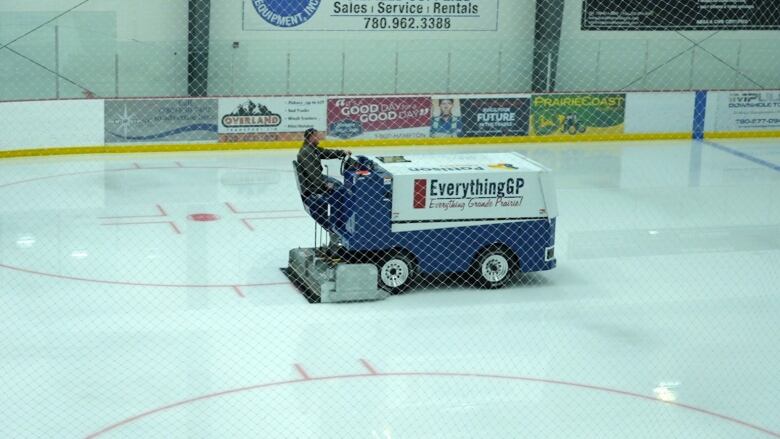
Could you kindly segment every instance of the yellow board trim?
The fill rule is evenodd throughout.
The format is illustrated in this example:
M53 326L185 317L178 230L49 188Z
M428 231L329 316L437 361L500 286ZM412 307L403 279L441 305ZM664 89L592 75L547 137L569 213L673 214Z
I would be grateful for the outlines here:
M719 132L705 133L705 139L718 139L751 138L757 138L780 137L780 131L727 131L725 132Z
M418 146L449 145L466 145L520 143L560 143L606 141L678 140L691 139L691 133L596 134L533 136L483 137L388 139L338 140L323 141L321 146L342 148L355 147ZM5 158L84 154L114 154L162 152L217 151L244 150L289 149L298 148L301 143L297 141L277 141L273 142L197 143L125 145L120 146L62 147L0 151L0 159ZM729 138L780 137L780 131L753 131L749 132L725 132L709 133L704 136L708 139Z

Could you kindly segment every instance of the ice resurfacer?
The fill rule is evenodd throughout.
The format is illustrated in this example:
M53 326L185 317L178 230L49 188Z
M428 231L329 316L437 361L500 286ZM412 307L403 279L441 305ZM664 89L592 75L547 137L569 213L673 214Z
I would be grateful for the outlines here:
M325 231L328 239L313 247L292 249L289 254L289 266L283 270L312 302L336 302L381 299L409 288L419 275L446 273L465 273L480 286L488 288L502 287L517 272L533 272L552 269L556 264L554 249L557 208L555 188L550 170L518 153L485 153L481 154L415 155L375 157L362 156L342 162L341 175L343 182L332 179L335 187L331 193L302 197L306 209ZM323 210L329 211L323 220Z

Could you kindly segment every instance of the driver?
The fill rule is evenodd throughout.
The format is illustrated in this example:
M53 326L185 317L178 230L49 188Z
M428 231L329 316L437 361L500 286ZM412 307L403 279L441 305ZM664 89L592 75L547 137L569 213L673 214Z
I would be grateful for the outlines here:
M326 176L322 174L323 168L321 162L324 159L338 159L351 155L351 151L346 150L324 149L319 146L320 134L315 128L309 128L304 133L304 142L298 153L297 158L299 166L299 180L301 184L302 195L305 197L312 195L323 194L331 191L334 187L334 183L328 180Z
M315 128L309 128L304 133L304 142L297 155L298 169L298 178L301 188L301 196L314 220L328 231L333 232L336 226L332 221L328 213L328 204L337 210L343 206L342 195L335 191L335 180L331 179L322 174L323 168L320 160L327 159L336 159L350 156L351 152L347 150L325 149L319 147L320 134Z

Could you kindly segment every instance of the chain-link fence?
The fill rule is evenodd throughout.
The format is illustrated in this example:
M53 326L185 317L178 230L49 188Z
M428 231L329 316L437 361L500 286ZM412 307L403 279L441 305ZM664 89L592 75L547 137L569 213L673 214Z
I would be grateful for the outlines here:
M380 3L366 0L353 2L195 1L144 2L131 5L111 0L90 0L66 6L53 2L25 5L11 1L3 2L0 100L80 98L86 94L99 97L304 95L442 93L446 94L719 89L780 89L774 34L780 20L776 6L769 1L731 2L661 2L649 5L633 1L499 1Z
M777 50L780 7L775 0L384 0L153 0L0 1L0 156L56 153L262 149L258 151L8 159L0 166L0 394L0 437L660 437L780 437L777 329L780 217L777 143L774 139L750 144L706 141L706 136L771 136L780 133L780 60ZM580 140L639 140L649 143L573 143Z

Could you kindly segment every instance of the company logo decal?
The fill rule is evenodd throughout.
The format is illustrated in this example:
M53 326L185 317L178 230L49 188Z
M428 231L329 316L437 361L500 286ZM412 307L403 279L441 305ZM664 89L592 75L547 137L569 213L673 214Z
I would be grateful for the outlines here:
M233 112L222 117L222 125L227 128L260 127L270 127L279 126L282 121L282 117L278 114L271 111L265 106L261 104L257 104L249 100L239 105Z
M414 182L413 205L414 209L423 209L426 207L427 189L427 180L423 179L415 179Z
M261 18L273 26L284 28L291 28L302 24L309 20L316 12L320 5L322 0L251 0L256 11Z
M363 133L363 127L361 123L353 120L348 119L346 120L341 120L330 124L328 131L329 135L343 139L355 137Z
M496 169L500 169L505 170L510 169L515 170L519 169L517 167L511 164L505 163L498 163L496 164L492 164L488 165L489 168Z
M729 108L767 108L780 107L780 92L738 92L729 94Z
M413 208L418 209L426 208L448 210L461 210L477 208L520 207L523 199L522 191L525 182L523 178L509 178L505 180L493 181L486 179L475 179L459 182L442 182L437 179L414 179L414 185Z

